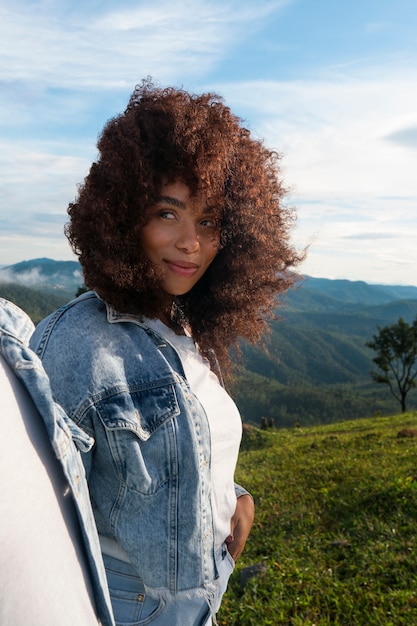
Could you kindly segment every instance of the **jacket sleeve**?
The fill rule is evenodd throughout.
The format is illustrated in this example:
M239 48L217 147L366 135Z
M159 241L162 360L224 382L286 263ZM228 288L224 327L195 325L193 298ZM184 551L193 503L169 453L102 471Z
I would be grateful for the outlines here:
M237 498L238 498L244 495L248 495L254 500L253 496L243 487L240 485L236 483L234 484L235 488L235 493Z

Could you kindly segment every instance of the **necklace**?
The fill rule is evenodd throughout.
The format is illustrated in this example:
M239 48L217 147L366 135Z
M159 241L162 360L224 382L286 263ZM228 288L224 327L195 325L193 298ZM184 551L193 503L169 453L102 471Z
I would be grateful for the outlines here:
M187 335L186 329L188 325L183 311L181 307L174 298L171 307L169 311L164 311L160 316L161 321L178 335Z

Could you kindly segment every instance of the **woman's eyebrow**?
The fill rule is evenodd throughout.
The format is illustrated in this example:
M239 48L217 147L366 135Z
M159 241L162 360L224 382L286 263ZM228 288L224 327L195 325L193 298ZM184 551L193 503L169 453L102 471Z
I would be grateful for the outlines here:
M158 199L158 203L162 203L177 207L178 208L185 209L186 207L184 203L176 198L168 196L162 196Z
M166 196L162 196L158 199L158 203L171 205L181 209L186 209L186 204L180 200L174 197ZM216 212L216 208L211 206L206 206L202 211L203 214L211 214Z

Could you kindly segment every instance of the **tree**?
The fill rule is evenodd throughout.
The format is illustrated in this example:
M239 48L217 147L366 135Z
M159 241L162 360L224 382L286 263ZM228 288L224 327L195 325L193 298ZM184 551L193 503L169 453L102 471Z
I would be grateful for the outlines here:
M417 319L410 325L400 317L398 322L384 327L377 326L378 334L374 335L372 341L366 343L366 346L374 350L377 354L373 361L382 373L372 372L373 379L377 382L387 384L394 398L400 402L402 412L406 412L406 401L407 395L411 389L417 386Z
M79 287L78 288L75 294L75 297L77 297L83 294L84 293L88 292L88 288L87 288L83 285Z

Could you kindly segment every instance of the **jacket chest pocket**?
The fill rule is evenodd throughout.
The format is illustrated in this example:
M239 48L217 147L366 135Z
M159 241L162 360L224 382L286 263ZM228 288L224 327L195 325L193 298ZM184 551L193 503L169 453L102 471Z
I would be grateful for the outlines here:
M96 409L104 428L103 436L105 441L96 440L97 447L96 454L110 454L108 470L105 465L105 459L101 459L104 471L117 472L119 480L123 481L129 489L145 494L155 494L164 483L177 474L177 454L175 418L180 412L174 384L151 385L134 391L124 390L116 393L96 404Z

